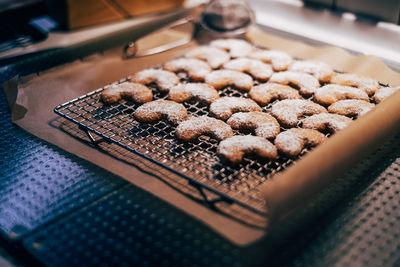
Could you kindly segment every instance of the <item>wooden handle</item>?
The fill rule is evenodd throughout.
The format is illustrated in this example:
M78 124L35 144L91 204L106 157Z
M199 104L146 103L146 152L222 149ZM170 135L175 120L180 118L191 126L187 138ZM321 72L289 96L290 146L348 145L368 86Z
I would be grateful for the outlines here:
M282 173L275 176L263 186L262 190L270 217L273 222L278 221L295 209L304 205L312 197L325 188L337 178L353 167L356 162L362 159L375 150L392 136L400 131L400 90L378 105L370 112L355 121L347 128L336 134L330 138L324 143Z

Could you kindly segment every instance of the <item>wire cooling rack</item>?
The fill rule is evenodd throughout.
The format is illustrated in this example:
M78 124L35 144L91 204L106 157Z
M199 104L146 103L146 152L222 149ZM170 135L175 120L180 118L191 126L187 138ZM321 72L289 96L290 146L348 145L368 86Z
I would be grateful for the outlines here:
M250 156L245 158L241 164L237 166L228 165L218 156L217 151L218 141L203 135L197 140L187 143L180 142L175 136L175 128L167 123L162 121L152 124L139 123L134 118L133 113L138 105L132 102L123 100L116 104L107 106L100 101L100 94L107 86L55 107L55 113L77 124L81 130L85 131L93 143L106 142L115 144L154 163L187 180L189 184L198 189L205 200L211 204L223 201L230 204L234 203L260 215L266 215L264 202L259 191L258 187L275 174L287 168L295 159L291 159L281 156L274 160L264 161ZM193 101L184 103L189 115L194 116L209 115L208 106ZM247 94L231 87L227 87L219 91L220 96L248 97ZM160 94L155 85L151 85L155 99L165 99L166 95ZM211 199L206 195L207 190L218 196ZM265 112L270 113L272 103L263 108ZM188 82L188 78L181 75L181 82ZM130 81L129 77L116 83L122 83ZM308 149L304 149L299 157L306 153ZM100 139L94 138L94 134L102 138ZM235 132L235 134L247 134L245 133Z

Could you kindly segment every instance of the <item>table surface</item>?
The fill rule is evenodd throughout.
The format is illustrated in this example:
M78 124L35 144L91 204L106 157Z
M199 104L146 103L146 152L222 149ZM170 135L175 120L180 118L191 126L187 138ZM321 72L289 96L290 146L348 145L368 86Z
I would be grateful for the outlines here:
M359 174L362 178L353 187L347 197L340 200L316 220L290 237L272 254L265 256L263 246L256 244L246 247L238 247L222 237L200 222L152 195L108 172L35 137L11 123L10 112L2 89L0 95L0 237L1 254L13 264L62 266L81 265L119 265L152 266L188 265L241 266L276 265L303 266L345 265L400 266L400 136L396 136L376 153L376 164ZM19 74L33 73L71 59L59 59L53 62L46 61L41 64L30 64L30 58L0 68L0 82Z

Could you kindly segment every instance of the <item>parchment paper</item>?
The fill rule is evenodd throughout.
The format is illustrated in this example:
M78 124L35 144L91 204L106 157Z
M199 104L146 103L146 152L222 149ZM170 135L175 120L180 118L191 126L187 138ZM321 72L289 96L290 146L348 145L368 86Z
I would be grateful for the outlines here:
M120 160L114 156L103 153L97 149L65 133L66 129L55 127L59 118L52 112L55 106L65 102L132 74L136 71L156 65L181 55L190 49L200 44L193 41L187 45L156 55L128 60L121 59L121 50L117 49L65 65L54 68L45 72L24 77L16 77L12 80L5 83L3 87L12 110L12 120L23 129L80 157L96 164L146 190L196 218L236 244L246 245L260 239L265 232L261 229L249 226L222 214L214 211L177 191L164 182L143 171L141 159L132 159L137 167ZM286 51L299 58L322 60L339 70L366 75L392 85L400 85L400 74L393 71L377 58L368 56L352 56L342 49L330 47L314 47L295 41L285 39L265 33L254 26L247 35L248 39L256 44L270 48Z

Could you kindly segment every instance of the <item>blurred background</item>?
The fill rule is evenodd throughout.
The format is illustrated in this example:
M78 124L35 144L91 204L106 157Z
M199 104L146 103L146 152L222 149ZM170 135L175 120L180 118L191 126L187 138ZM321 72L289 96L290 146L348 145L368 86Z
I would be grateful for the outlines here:
M19 55L48 49L63 48L81 50L84 43L88 44L101 42L101 45L93 46L90 50L96 50L118 45L125 41L131 41L180 17L184 17L187 13L182 12L182 8L188 8L210 2L205 0L137 0L133 1L115 0L105 0L101 1L89 0L84 1L72 0L2 0L0 4L1 33L0 38L0 65L5 60ZM398 48L400 27L399 26L400 1L396 0L272 0L251 0L242 2L247 3L254 12L257 24L266 27L280 35L296 35L311 42L315 41L341 47L357 53L372 54L384 59L390 67L395 65L391 61L400 62L400 53ZM159 14L165 14L173 11L178 12L173 16L163 19L161 24L150 26ZM238 20L241 12L236 1L210 1L216 3L234 4L235 13L234 17ZM224 6L224 13L229 14L228 8ZM141 22L140 27L135 26L144 18L145 22ZM225 16L225 24L229 16Z

